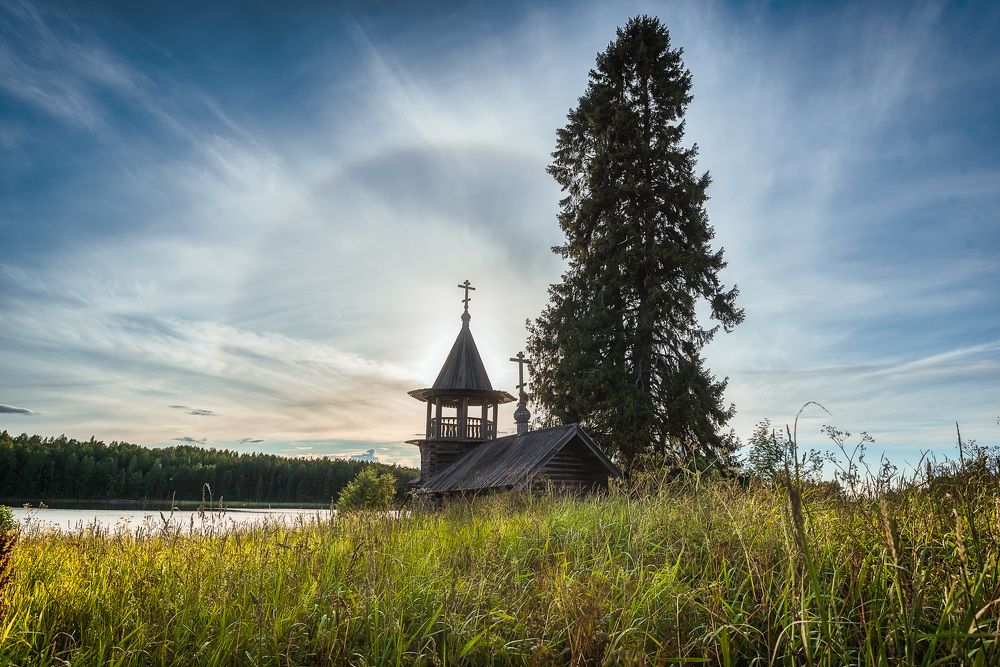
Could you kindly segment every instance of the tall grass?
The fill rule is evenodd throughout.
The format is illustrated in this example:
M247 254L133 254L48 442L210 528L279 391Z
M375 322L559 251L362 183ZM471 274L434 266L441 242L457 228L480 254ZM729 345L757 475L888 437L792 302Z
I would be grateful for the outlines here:
M927 479L878 494L832 495L803 484L746 488L727 481L659 481L648 488L620 487L603 497L497 496L414 510L400 519L374 513L311 521L296 527L268 525L206 536L154 529L109 535L25 534L16 547L6 615L0 622L0 665L106 665L182 663L213 665L272 664L669 664L687 662L717 664L997 664L1000 659L1000 498L996 486L939 469Z

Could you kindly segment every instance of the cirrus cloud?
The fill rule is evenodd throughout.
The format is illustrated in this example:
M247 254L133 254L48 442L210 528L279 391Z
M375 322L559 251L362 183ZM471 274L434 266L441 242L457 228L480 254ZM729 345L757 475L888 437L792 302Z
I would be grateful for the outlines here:
M11 414L34 415L38 413L26 408L17 407L4 404L0 404L0 414Z

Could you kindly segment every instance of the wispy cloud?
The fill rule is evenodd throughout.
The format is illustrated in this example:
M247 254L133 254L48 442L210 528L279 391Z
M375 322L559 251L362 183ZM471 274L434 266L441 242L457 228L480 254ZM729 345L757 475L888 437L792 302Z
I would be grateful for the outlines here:
M114 141L119 133L114 125L121 120L117 106L124 104L178 137L195 145L210 137L215 128L205 126L205 118L248 142L253 137L224 113L218 103L203 90L190 90L186 84L157 69L140 69L121 55L81 16L20 0L13 0L0 9L0 26L9 28L3 32L8 39L0 44L0 89L60 121L99 134L103 140Z
M358 454L352 454L350 457L351 460L358 461L369 461L373 462L378 460L375 449L370 449L365 452Z
M211 410L192 408L182 405L171 405L170 408L183 410L187 412L187 414L194 416L216 416L215 412Z
M14 414L33 415L37 413L29 409L2 404L0 404L0 414Z
M189 444L202 445L207 444L208 441L207 438L195 438L188 436L181 436L173 439L174 441Z

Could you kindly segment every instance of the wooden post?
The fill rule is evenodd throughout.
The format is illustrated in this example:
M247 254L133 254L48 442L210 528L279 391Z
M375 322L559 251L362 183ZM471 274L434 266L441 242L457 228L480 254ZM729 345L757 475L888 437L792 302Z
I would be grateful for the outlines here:
M468 399L467 397L462 400L458 418L458 433L459 437L464 438L468 437Z
M442 409L442 402L441 397L437 397L435 400L436 409L435 410L436 425L435 425L433 437L440 437L442 424L441 425Z
M488 405L486 400L484 399L482 403L480 430L480 437L483 441L489 439L488 424Z
M497 434L498 422L497 424L498 415L498 403L494 403L492 412L494 427L494 436L498 435Z
M425 437L429 439L431 435L432 421L431 423L432 415L432 404L430 400L427 401L426 420L426 424Z

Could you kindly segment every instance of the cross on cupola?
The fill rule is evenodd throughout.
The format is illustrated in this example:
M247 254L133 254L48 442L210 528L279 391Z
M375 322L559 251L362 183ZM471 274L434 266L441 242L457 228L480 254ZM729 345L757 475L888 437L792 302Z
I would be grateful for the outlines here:
M525 358L523 351L519 351L516 356L509 359L509 361L514 362L518 364L518 379L519 383L516 387L521 395L525 394L524 389L528 384L524 381L524 365L530 365L531 361Z
M526 359L523 351L519 351L516 356L509 359L510 361L518 363L518 373L519 383L517 386L519 393L519 400L518 405L514 413L514 417L518 436L527 433L529 429L530 413L526 407L527 396L524 390L527 384L524 380L524 369L525 365L530 365L530 360Z
M476 287L472 287L470 282L467 278L463 283L457 286L465 291L463 302L464 306L466 312L468 312L468 305L472 298L469 295L469 291L476 291Z
M464 307L464 311L461 317L464 326L467 326L471 317L469 314L469 305L471 298L469 294L470 290L475 292L476 288L471 286L470 282L467 278L463 283L458 285L459 288L464 290L464 296L463 301Z

